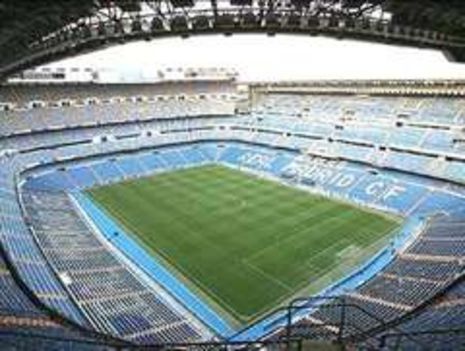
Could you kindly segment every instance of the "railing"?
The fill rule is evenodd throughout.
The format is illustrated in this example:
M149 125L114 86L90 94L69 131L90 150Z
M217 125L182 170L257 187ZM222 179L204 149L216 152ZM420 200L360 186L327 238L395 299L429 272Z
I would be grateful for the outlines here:
M277 340L282 340L287 342L297 338L308 339L323 339L340 345L357 344L362 342L367 346L375 346L379 340L375 337L371 337L369 332L374 328L382 330L390 330L395 333L402 333L405 340L419 348L427 348L422 340L400 330L396 327L389 327L388 323L381 318L360 305L352 302L348 302L344 296L340 297L331 297L319 296L315 297L294 299L287 308L286 324ZM352 315L358 315L359 319L348 318ZM314 314L318 310L319 316Z
M366 350L377 350L384 349L388 350L407 349L421 350L453 347L465 342L465 328L443 330L445 329L408 332L399 328L387 326L381 319L365 309L361 306L351 303L346 303L343 298L321 297L294 300L287 308L287 324L279 332L264 339L249 341L217 341L193 343L179 343L148 345L136 345L116 343L110 340L98 339L91 334L81 334L77 335L53 332L47 333L47 329L37 330L5 329L0 326L0 344L6 348L10 347L23 350L38 350L61 349L78 350L84 348L89 350L93 348L118 351L129 350L158 350L162 351L175 350L195 351L214 350L231 350L256 351L265 349L271 351L301 351L307 345L316 345L330 347L336 346L342 349L349 347L362 347ZM378 323L385 326L385 332L381 332L376 336L364 335L365 331L350 320L348 316L356 312L361 317L369 319L373 324ZM294 316L313 308L317 302L319 311L333 316L338 315L341 319L334 319L330 322L308 318L295 322ZM350 337L353 332L360 334L356 341Z

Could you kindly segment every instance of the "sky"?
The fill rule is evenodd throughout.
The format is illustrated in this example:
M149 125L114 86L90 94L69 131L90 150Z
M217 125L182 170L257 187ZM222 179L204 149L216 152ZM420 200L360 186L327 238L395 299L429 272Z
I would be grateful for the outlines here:
M150 80L158 69L185 67L217 67L234 68L239 72L241 81L311 80L316 79L385 79L442 78L465 79L465 64L450 63L440 51L363 42L319 37L283 35L270 36L249 34L227 37L220 35L199 36L186 39L178 38L168 38L123 44L66 60L49 66L97 67L107 72L108 79L131 81Z

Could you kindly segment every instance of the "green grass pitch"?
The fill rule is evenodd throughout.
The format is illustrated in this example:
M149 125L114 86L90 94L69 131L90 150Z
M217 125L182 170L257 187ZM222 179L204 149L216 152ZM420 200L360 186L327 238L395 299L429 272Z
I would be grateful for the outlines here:
M345 274L352 268L384 245L390 234L399 224L397 219L318 196L226 167L210 165L165 173L145 178L127 181L89 190L89 194L116 220L159 258L181 279L210 302L212 306L232 321L238 324L248 322L299 293L313 293Z

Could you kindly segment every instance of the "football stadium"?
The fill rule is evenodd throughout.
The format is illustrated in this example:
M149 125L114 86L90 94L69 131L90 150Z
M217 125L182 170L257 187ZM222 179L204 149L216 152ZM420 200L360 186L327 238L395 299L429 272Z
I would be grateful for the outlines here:
M0 310L0 350L465 350L465 76L440 78L245 80L240 71L229 67L159 67L152 76L129 82L91 63L88 67L50 65L116 47L176 38L183 42L207 34L221 41L247 33L268 41L277 35L331 38L337 46L348 40L390 47L405 47L440 52L445 62L463 69L465 60L465 5L460 1L352 0L181 0L131 1L74 0L70 1L10 1L0 4Z

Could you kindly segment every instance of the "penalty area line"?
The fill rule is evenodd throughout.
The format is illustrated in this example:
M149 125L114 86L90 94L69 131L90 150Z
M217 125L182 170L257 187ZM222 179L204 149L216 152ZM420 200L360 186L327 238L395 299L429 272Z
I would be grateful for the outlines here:
M275 277L267 273L261 269L250 263L245 259L242 259L241 262L248 267L267 279L280 286L289 292L293 292L295 290Z

